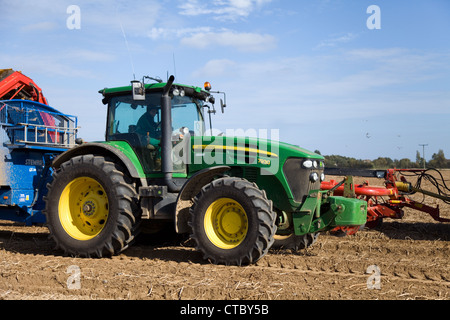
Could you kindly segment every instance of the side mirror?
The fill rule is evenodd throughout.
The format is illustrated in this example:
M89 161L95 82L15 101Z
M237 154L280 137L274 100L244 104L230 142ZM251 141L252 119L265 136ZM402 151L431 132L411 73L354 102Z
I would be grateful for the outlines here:
M135 80L131 82L132 84L132 86L133 100L138 101L144 101L145 99L145 90L144 83L143 83L139 81Z
M224 113L225 112L226 104L225 105L222 99L220 99L221 109L222 113Z

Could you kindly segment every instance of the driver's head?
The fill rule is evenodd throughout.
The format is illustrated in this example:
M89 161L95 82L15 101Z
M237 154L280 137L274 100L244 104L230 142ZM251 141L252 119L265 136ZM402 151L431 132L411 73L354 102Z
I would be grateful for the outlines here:
M153 118L158 112L158 108L154 107L147 107L147 111Z

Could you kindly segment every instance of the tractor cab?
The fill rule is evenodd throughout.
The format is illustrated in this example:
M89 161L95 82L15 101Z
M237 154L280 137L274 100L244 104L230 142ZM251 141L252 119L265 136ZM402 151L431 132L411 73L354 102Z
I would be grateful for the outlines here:
M108 104L108 113L106 131L106 141L125 141L133 148L139 159L145 174L154 174L161 173L162 167L161 157L162 153L161 142L164 129L163 118L162 97L165 85L164 83L146 84L138 82L132 82L132 86L112 89L101 90L105 98L103 102ZM192 136L203 136L205 132L204 109L207 102L214 102L210 93L197 87L191 87L173 84L167 94L170 99L170 136L172 153L173 173L186 174L186 157L188 153L185 148Z

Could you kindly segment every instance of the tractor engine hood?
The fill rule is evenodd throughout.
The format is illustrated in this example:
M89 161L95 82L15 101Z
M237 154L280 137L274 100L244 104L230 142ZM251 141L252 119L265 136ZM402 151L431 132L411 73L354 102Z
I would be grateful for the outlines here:
M293 157L294 158L309 158L323 161L325 159L320 155L315 153L294 145L274 140L246 137L212 136L214 137L192 137L192 147L194 151L220 152L221 151L231 152L247 154L254 154L261 157L285 159Z

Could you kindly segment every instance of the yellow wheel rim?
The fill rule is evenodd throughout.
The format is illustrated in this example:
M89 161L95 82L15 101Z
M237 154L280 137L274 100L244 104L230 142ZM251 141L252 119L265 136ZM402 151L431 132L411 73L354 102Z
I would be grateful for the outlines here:
M222 249L232 249L240 245L244 240L248 231L248 221L246 212L240 204L234 200L226 198L222 198L213 202L208 208L205 215L204 225L206 234L210 241L216 246Z
M86 177L82 177L74 180L66 186L61 195L58 208L60 221L66 233L76 240L86 241L92 239L98 235L103 229L108 218L109 212L108 198L104 189L96 180Z

